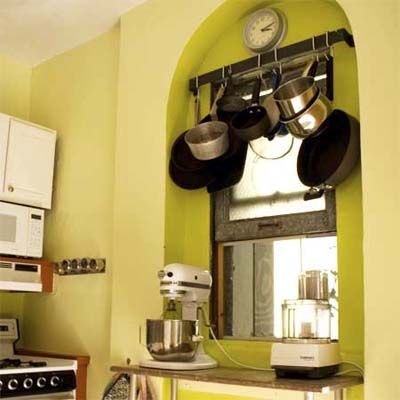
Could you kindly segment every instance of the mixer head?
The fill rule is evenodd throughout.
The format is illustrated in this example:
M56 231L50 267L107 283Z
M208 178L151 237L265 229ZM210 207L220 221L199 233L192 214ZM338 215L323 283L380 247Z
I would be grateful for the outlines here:
M207 302L210 293L212 282L212 278L209 271L196 267L183 264L175 263L167 265L164 269L159 271L158 276L160 280L160 294L167 298L180 301L183 303L188 302L194 302L199 304Z

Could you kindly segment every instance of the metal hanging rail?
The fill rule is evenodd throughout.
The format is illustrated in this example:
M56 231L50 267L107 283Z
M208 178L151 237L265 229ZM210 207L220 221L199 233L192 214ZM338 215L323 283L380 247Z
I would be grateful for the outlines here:
M312 38L308 39L246 59L230 65L222 67L189 80L189 90L195 94L200 86L221 81L230 73L233 75L245 73L263 66L270 64L278 63L286 59L301 55L305 53L318 51L329 48L334 44L340 42L346 42L348 46L355 47L353 36L344 28L334 31L330 31Z

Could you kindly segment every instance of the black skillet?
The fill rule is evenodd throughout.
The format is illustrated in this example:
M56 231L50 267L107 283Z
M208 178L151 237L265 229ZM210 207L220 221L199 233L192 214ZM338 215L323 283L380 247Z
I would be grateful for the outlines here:
M231 121L231 125L234 133L240 138L245 141L249 141L254 140L262 136L270 130L270 121L266 109L259 104L260 91L261 85L261 79L257 77L253 88L252 99L252 103L250 107L248 107L234 116Z
M326 187L335 187L345 180L350 174L357 163L360 155L360 131L359 122L353 117L340 110L335 109L331 114L324 122L321 126L316 135L302 141L299 151L297 161L297 170L300 181L305 185L312 188L309 193L305 195L305 200L321 197Z

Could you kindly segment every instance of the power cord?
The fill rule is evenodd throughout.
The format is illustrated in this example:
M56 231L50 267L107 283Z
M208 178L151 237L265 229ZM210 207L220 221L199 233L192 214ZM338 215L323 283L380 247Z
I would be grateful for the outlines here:
M212 337L220 351L233 363L238 366L248 369L263 371L267 371L274 372L274 369L251 366L238 361L233 358L225 349L217 338L203 308L200 308L204 324L209 330ZM356 363L349 361L344 361L340 364L346 364L351 365L355 367L355 369L351 369L342 371L335 374L335 376L341 376L346 374L355 372L360 373L363 378L364 376L364 371L362 367Z
M270 371L270 372L274 371L274 369L251 366L240 362L234 359L224 348L220 342L217 338L213 330L209 321L203 308L201 306L201 311L203 319L205 325L209 330L211 335L220 351L233 363L238 366L248 369L263 371Z
M354 362L350 361L344 361L340 363L344 365L346 364L351 365L355 367L355 369L351 369L342 371L335 374L335 376L339 376L355 372L359 373L363 378L364 376L364 370L361 366Z

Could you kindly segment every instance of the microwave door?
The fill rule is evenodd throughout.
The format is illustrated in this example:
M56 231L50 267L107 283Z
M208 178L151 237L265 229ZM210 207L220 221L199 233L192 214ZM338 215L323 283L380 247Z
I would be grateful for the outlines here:
M5 203L1 203L0 210L0 254L13 255L24 255L26 252L28 236L27 238L28 226L28 209L21 207L16 207L10 204Z

